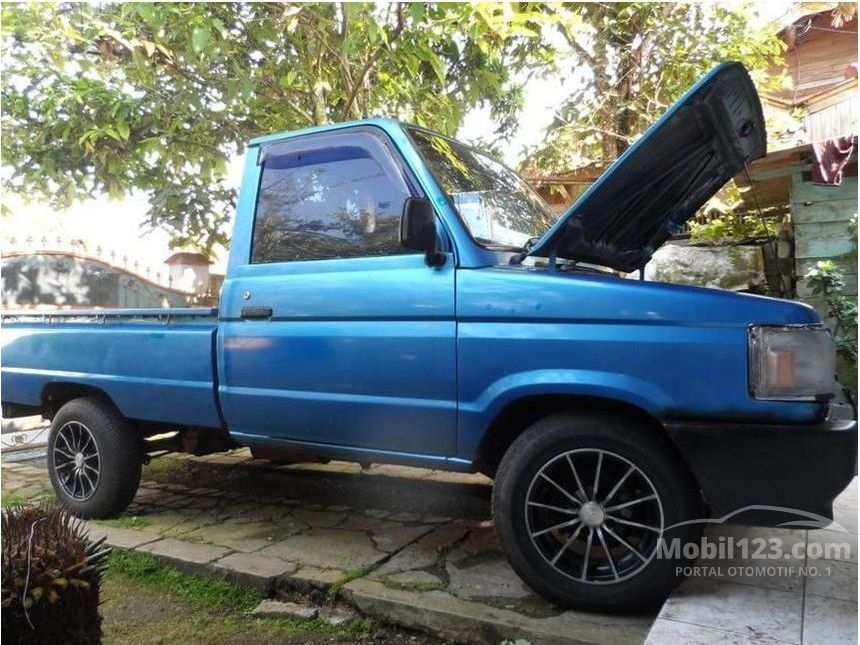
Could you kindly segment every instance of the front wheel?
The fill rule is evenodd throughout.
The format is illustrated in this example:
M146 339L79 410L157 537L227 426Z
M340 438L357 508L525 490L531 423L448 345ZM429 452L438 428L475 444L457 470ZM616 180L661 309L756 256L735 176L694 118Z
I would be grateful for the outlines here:
M51 482L60 503L74 515L84 518L104 518L118 514L126 508L135 495L141 476L143 451L140 438L134 433L120 414L108 403L96 398L81 398L70 401L62 406L53 419L48 441L48 466Z
M671 546L676 538L681 549L687 541L699 539L701 525L685 523L699 517L700 503L697 487L683 463L675 457L668 441L652 434L651 429L610 414L584 413L552 416L535 423L511 445L499 467L493 493L494 519L500 542L514 570L538 593L561 606L600 611L635 611L655 606L671 592L681 579L680 569L687 563Z

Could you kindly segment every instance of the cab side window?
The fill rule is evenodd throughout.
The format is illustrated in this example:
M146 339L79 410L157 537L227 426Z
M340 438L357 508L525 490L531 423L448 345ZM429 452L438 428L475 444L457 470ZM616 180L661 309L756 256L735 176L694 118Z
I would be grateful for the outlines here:
M300 139L276 144L262 151L262 170L256 208L251 259L252 263L267 263L392 255L411 252L400 245L398 234L400 216L410 191L402 172L387 147L376 135L368 133L340 133Z

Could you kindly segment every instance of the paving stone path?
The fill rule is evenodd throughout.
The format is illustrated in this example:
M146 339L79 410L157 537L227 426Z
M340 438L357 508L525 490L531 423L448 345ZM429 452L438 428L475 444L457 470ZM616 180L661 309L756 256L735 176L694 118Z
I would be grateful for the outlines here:
M200 458L170 458L175 469L158 469L158 459L147 472L135 500L121 520L88 523L93 538L104 536L111 545L150 554L190 574L224 577L278 599L327 593L334 587L340 597L361 612L457 641L492 643L521 638L534 643L643 643L654 616L610 616L561 610L540 599L512 572L499 548L489 516L490 482L483 477L392 466L375 466L364 472L356 465L344 463L281 466L251 459L246 450ZM45 471L18 463L3 464L2 491L28 497L49 491Z
M494 643L521 638L534 643L701 643L726 640L735 643L849 643L857 640L857 481L835 502L836 524L830 530L798 531L711 526L710 537L781 538L784 550L794 544L848 542L850 552L821 558L785 561L785 566L817 566L822 575L697 576L686 580L664 605L659 616L612 616L560 610L539 598L512 572L498 546L489 515L490 483L484 477L393 466L375 466L365 471L350 463L280 465L252 460L246 450L221 455L156 459L145 471L145 479L127 514L118 520L89 524L92 537L105 536L113 546L144 552L194 575L220 576L257 589L273 599L321 599L332 593L361 612L460 642ZM3 493L25 498L51 494L45 470L18 462L2 464ZM701 564L721 566L756 564L730 558Z

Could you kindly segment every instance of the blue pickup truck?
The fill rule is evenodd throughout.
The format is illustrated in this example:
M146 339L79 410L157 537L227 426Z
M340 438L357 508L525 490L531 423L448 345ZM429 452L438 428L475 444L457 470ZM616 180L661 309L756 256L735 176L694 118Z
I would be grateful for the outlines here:
M495 479L492 508L499 539L513 567L533 589L563 606L621 611L659 601L679 582L679 556L660 555L660 542L697 539L703 517L774 526L789 514L830 519L833 499L854 477L857 450L854 411L839 403L832 339L816 311L803 304L758 296L627 279L731 177L765 151L765 130L759 100L745 68L728 62L705 76L558 219L518 175L471 147L421 128L379 118L258 138L248 148L220 308L6 313L2 331L2 403L6 417L38 413L52 420L47 463L59 501L82 518L119 514L134 497L148 452L165 449L204 453L249 445L255 457L284 461L341 459L483 473Z

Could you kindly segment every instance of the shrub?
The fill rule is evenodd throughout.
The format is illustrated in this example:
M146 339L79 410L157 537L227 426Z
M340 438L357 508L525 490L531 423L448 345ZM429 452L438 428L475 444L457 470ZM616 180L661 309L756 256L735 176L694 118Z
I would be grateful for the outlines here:
M101 577L110 549L104 545L104 539L94 542L88 541L85 525L63 509L52 505L15 506L2 510L2 631L4 640L11 643L31 644L40 643L69 643L82 644L99 643L101 639L101 617L99 613L99 589Z
M825 302L827 316L832 322L832 329L838 353L845 360L856 364L858 355L856 334L857 326L857 299L844 295L845 281L844 273L830 260L817 262L816 267L808 272L805 277L812 290L813 295L822 296Z

